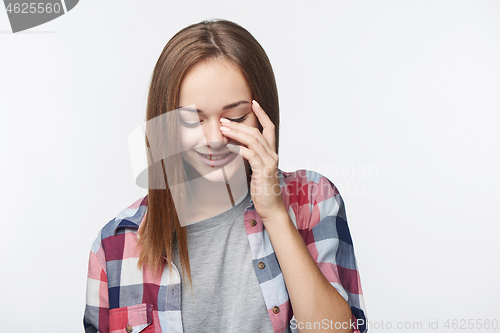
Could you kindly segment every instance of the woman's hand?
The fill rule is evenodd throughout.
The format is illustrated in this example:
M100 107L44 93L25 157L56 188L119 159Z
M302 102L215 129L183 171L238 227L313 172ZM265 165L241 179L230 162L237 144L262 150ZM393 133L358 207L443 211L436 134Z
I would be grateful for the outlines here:
M263 134L256 128L240 123L236 123L224 118L220 120L222 125L221 130L224 135L247 146L247 147L234 145L234 147L228 146L231 151L236 152L249 162L252 172L252 177L250 185L252 198L256 211L264 223L270 220L277 214L281 213L286 210L281 197L281 188L279 183L278 162L278 156L275 150L275 126L260 105L254 100L252 103L252 109L263 128Z

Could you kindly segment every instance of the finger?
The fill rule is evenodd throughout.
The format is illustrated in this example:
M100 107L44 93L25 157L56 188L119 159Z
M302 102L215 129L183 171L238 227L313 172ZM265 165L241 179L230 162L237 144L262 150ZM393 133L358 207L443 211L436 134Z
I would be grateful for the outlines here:
M255 152L250 149L247 148L240 145L230 144L227 145L227 146L229 150L233 152L238 154L248 161L252 169L255 170L260 167L263 163L259 155Z
M223 126L231 129L240 131L248 134L257 138L266 150L271 157L276 161L278 160L278 156L262 134L257 128L241 123L232 122L225 118L221 118L220 121Z
M256 136L234 128L230 128L222 126L221 129L223 135L231 138L239 142L244 144L258 155L262 161L269 165L276 164L276 159L270 155L268 151L262 144L262 143Z
M256 115L259 121L263 128L263 133L262 133L264 137L267 141L274 152L275 152L276 137L275 132L275 126L273 122L272 122L267 114L256 100L252 100L252 109Z

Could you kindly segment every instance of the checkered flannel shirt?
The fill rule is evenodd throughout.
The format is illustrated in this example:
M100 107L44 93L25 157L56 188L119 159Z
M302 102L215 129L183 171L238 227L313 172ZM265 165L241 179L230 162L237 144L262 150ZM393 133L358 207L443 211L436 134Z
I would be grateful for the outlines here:
M146 268L137 269L140 250L137 246L137 231L145 216L147 205L147 195L121 212L101 229L91 248L88 272L86 305L83 322L86 333L131 332L182 332L181 305L181 278L178 268L173 264L171 273L165 264L162 275L155 275ZM307 248L323 274L349 305L353 314L354 332L361 333L367 332L364 301L352 241L347 223L343 201L337 189L329 179L314 171L302 170L287 173L279 169L279 176L283 201L291 219L302 236ZM267 232L251 201L244 214L244 223L249 241L254 268L275 333L297 331L291 321L294 317L283 276ZM265 269L259 269L257 265L264 261Z

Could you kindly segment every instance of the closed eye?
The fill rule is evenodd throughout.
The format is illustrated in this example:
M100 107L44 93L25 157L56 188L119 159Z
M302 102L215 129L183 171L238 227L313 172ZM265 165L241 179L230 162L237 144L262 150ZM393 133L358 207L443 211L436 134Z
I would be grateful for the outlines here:
M183 126L188 128L192 128L196 127L201 124L201 121L195 122L196 123L191 123L185 122L181 120L182 121L180 121ZM239 123L245 121L248 115L248 114L245 115L239 118L234 119L228 118L230 121Z
M247 118L248 114L244 115L243 117L235 119L227 118L231 121L236 122L240 123L238 122L242 122Z

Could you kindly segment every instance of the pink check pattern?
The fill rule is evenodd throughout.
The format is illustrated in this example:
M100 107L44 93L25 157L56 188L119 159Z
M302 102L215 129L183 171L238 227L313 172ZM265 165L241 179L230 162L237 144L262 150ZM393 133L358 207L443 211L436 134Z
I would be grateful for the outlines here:
M181 313L181 276L176 266L170 271L164 262L163 274L154 274L147 267L137 268L140 249L137 245L137 231L147 212L147 195L121 212L101 229L92 246L89 259L86 305L83 322L86 333L131 332L183 332ZM331 181L319 173L308 170L298 170L294 172L279 171L279 176L283 201L291 219L302 236L307 248L323 274L349 305L353 315L354 333L367 333L366 313L358 270L342 197ZM251 201L244 214L244 221L256 273L275 333L298 332L292 323L293 313L283 276L267 232ZM264 262L265 270L257 267L258 262Z

